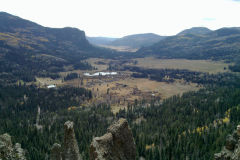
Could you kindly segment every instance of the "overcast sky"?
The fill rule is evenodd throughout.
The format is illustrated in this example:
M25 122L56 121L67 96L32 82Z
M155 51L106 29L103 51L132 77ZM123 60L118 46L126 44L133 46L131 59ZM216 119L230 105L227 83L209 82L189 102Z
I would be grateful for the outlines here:
M240 0L0 0L0 11L4 11L38 23L44 26L51 27L76 27L85 31L88 36L97 36L120 37L131 34L144 33L155 33L161 35L173 35L181 31L181 30L197 26L207 27L211 29L217 29L223 27L240 26Z

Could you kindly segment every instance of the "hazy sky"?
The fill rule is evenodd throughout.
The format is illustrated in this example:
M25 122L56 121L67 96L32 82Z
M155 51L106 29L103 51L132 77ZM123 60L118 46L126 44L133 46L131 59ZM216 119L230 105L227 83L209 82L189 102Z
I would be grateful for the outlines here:
M0 11L4 11L38 23L44 26L51 27L76 27L85 31L88 36L100 36L119 37L131 34L152 32L162 35L172 35L177 33L184 29L190 28L196 26L204 26L213 29L224 27L240 26L240 0L0 0Z

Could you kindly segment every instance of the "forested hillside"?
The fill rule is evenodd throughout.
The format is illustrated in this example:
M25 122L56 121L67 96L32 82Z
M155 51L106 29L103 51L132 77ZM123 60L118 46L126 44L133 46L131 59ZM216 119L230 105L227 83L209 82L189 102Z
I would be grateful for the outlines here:
M161 36L156 34L150 33L144 33L146 34L141 34L129 35L115 40L109 43L109 45L116 46L127 46L133 48L138 48L142 47L149 46L166 38L166 36Z
M89 155L88 149L93 136L98 136L103 134L106 129L113 120L123 117L127 118L132 129L136 143L138 157L144 157L149 160L154 159L184 159L188 157L191 159L212 159L214 154L219 151L224 144L224 140L227 134L231 132L239 122L240 89L232 82L229 85L223 82L221 86L210 85L205 89L194 92L185 93L181 96L174 96L168 99L161 101L153 98L150 106L144 101L137 101L132 105L129 104L128 109L122 110L116 115L111 112L111 108L106 104L89 107L70 107L73 106L81 106L81 100L91 99L91 92L85 90L80 88L61 88L57 90L53 89L39 89L33 86L19 86L5 87L1 86L0 101L1 106L0 123L1 124L0 133L8 133L13 136L14 142L20 142L23 148L28 150L27 155L28 159L44 159L48 156L50 149L54 142L62 142L63 131L62 126L65 121L70 120L75 123L75 130L81 154L83 155L84 159L88 159ZM41 108L40 118L37 123L38 107Z
M240 46L239 48L240 36L240 28L222 28L217 30L205 33L206 34L197 34L190 32L186 32L186 34L179 34L175 36L168 37L165 39L149 47L141 48L137 53L140 55L155 55L160 58L175 58L198 59L204 59L221 60L225 60L232 61L239 60Z
M86 58L95 57L115 57L117 53L110 50L92 46L86 39L84 31L74 28L67 27L65 28L52 28L44 27L35 23L9 14L4 12L0 12L0 76L0 80L15 82L18 80L22 80L26 82L34 81L36 76L57 78L58 76L56 73L60 71L65 71L67 66L73 69L91 69L90 65L84 61Z

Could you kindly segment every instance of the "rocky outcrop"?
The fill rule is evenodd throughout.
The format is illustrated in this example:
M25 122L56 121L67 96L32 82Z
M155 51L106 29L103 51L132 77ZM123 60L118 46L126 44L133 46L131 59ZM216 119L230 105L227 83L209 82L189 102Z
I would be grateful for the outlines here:
M228 135L226 142L226 144L220 153L215 154L214 156L215 160L240 160L240 124L239 126L238 124L236 132L235 130L232 135Z
M136 147L131 130L129 127L126 119L120 119L112 125L107 129L107 133L101 137L98 137L94 138L91 144L90 149L90 160L135 160L136 158Z
M25 153L25 151L21 148L21 144L17 143L13 146L11 138L12 137L8 134L2 134L4 135L0 135L0 160L26 160Z
M136 147L131 130L128 125L126 119L120 119L120 120L116 122L107 129L107 133L101 137L98 137L94 138L90 148L90 160L135 160L136 158ZM79 149L77 143L73 127L73 122L67 121L64 125L64 142L62 147L60 144L55 143L51 149L51 151L50 160L80 160L82 159L79 153Z
M53 160L82 160L81 155L80 155L78 146L74 131L73 126L73 122L69 121L66 121L64 125L64 142L62 148L60 144L55 143L52 148L51 151L50 159Z
M76 140L74 131L73 126L73 122L67 121L66 123L65 121L64 128L64 134L65 132L64 138L63 155L63 157L62 155L63 160L80 160L81 158L79 152L79 150L78 145Z
M50 160L62 160L62 149L60 144L55 143L52 147L51 149Z

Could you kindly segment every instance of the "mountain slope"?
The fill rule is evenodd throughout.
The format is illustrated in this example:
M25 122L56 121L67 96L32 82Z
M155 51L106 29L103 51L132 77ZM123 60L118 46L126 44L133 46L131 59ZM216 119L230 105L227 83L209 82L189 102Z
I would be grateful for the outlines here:
M72 28L68 27L64 28L50 28L42 26L32 22L10 14L4 12L0 12L0 73L0 80L3 73L9 73L9 75L11 71L11 76L16 77L16 75L19 75L18 79L30 81L33 80L35 75L42 76L47 76L51 73L59 72L64 70L64 66L71 66L77 69L88 69L92 67L86 63L81 60L91 57L110 57L114 53L110 50L92 46L87 40L84 32L76 28Z
M199 34L197 35L202 34L206 34L210 32L211 32L211 30L207 28L203 27L192 27L192 28L184 30L177 34L178 35L193 34Z
M87 37L87 39L91 44L96 45L107 45L114 41L118 39L119 38L115 38L103 37Z
M218 59L231 60L235 59L240 56L240 32L239 28L223 28L218 30L210 32L206 34L187 34L179 35L168 37L161 41L151 46L142 48L136 52L139 55L156 55L162 58L176 58L199 59L214 59L214 60Z
M76 28L72 28L68 27L64 28L50 28L41 26L37 24L6 13L2 12L0 14L0 39L2 43L4 43L10 47L17 48L23 48L28 51L36 53L43 52L52 55L61 55L62 58L68 58L72 56L74 57L87 52L85 51L93 51L95 48L90 45L86 39L84 31L82 31Z
M150 33L146 33L144 34L138 34L126 36L116 40L110 43L109 45L114 46L125 46L133 48L139 48L145 46L149 46L165 38L165 36L160 36L156 34Z

